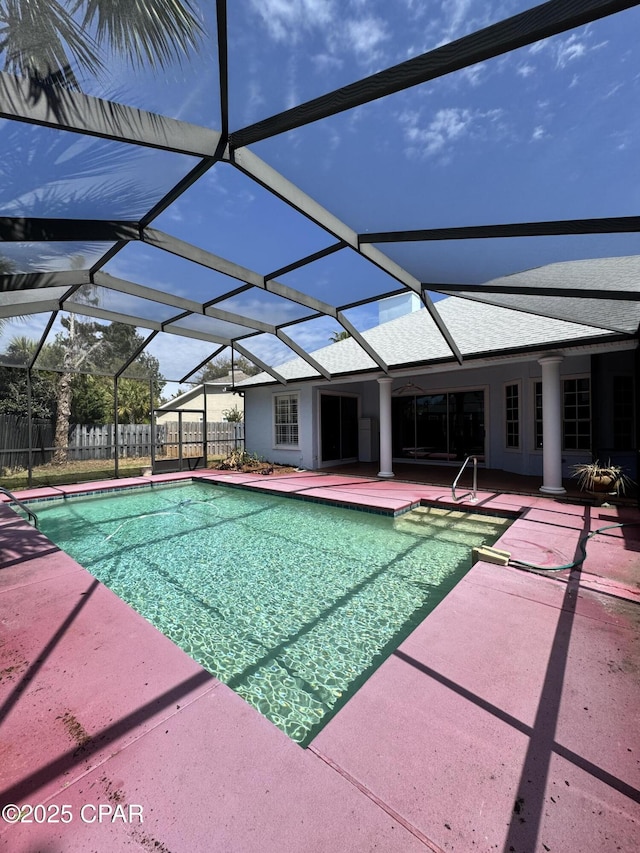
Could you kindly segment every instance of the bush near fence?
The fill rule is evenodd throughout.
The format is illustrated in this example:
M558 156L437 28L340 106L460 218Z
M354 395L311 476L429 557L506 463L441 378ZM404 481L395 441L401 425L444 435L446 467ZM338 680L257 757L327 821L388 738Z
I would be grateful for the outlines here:
M99 426L75 425L70 430L67 456L69 461L111 459L115 457L116 428L113 423ZM27 469L29 461L29 419L12 415L0 415L0 467L8 470ZM152 456L152 433L151 424L119 424L117 428L117 442L119 458L148 458ZM207 455L212 456L228 456L234 449L244 446L244 423L211 422L206 424ZM34 466L49 463L53 455L54 427L52 423L33 419L31 429L31 435ZM156 425L154 456L164 458L177 458L179 454L178 421ZM182 422L182 456L202 455L203 431L203 422Z

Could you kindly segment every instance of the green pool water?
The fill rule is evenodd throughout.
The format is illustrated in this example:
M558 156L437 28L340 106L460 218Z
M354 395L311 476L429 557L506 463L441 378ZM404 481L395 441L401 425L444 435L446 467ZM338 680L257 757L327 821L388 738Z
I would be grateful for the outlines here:
M190 483L42 503L36 507L43 532L215 676L227 684L298 743L306 744L388 655L415 628L469 569L471 546L495 542L508 522L504 519L458 513L421 511L398 519L211 484Z

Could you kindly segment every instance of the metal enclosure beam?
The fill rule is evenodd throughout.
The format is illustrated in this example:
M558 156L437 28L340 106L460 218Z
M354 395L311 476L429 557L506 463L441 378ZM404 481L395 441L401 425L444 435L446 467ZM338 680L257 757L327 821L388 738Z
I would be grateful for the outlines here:
M32 290L40 288L80 286L91 283L90 270L70 270L66 271L23 273L0 275L0 292L6 292L26 290Z
M230 277L264 289L264 280L262 276L248 269L191 244L155 229L145 228L141 235L144 242L157 248L216 271Z
M367 354L385 373L389 372L388 366L376 351L346 317L340 312L338 312L337 319L343 327L356 342Z
M59 88L45 91L28 80L3 72L0 75L0 117L79 133L97 137L201 157L211 157L216 151L220 137L220 132L127 106Z
M138 240L138 227L136 222L130 221L50 218L0 217L0 241L11 242L82 242L89 241L106 242Z
M235 341L233 347L233 349L258 366L265 372L269 374L281 384L285 385L287 384L287 380L273 368L268 365L263 361L240 345Z
M581 219L488 225L378 232L370 232L359 234L359 244L380 243L417 242L490 238L498 238L617 233L632 233L640 231L640 216Z
M14 317L18 317L29 314L35 314L53 311L57 310L59 306L59 300L54 298L46 298L43 293L43 299L25 304L17 302L6 304L0 304L0 319L6 319Z
M331 373L306 351L301 347L292 339L283 332L282 329L278 329L276 333L278 338L290 348L294 352L327 380L331 379Z
M179 380L179 384L186 382L189 378L203 368L227 348L224 344L216 349L213 353L203 360L192 370Z

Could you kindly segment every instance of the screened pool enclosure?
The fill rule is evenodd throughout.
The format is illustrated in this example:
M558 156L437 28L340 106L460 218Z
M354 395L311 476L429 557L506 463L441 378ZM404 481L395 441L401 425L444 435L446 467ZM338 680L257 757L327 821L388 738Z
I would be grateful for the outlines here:
M70 466L77 429L111 429L109 471L117 475L130 452L125 427L149 425L155 408L207 379L212 365L231 371L230 387L248 370L277 385L294 385L298 379L340 380L315 353L332 340L349 335L363 351L358 374L398 375L404 365L376 352L364 333L379 321L381 300L398 293L414 293L429 317L428 333L445 343L449 362L463 363L460 347L437 306L448 295L483 301L633 339L638 335L640 283L634 276L601 284L570 277L524 285L518 274L555 262L638 256L638 85L639 3L620 0L570 0L445 3L319 2L148 0L144 3L0 1L0 469L26 468L31 484L40 465ZM460 427L470 447L485 428L478 402L469 394L450 399L407 397L394 410L396 452L409 458L425 445L451 455ZM278 367L298 357L301 375L284 377Z

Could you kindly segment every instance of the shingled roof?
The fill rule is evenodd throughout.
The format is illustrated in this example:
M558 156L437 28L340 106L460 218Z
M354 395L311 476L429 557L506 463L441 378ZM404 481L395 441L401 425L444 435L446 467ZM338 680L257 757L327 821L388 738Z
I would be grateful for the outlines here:
M459 296L447 297L435 303L436 310L454 337L464 358L521 352L531 349L552 347L637 334L640 318L640 303L636 300L594 300L555 296L503 295L480 296L476 293L463 293ZM455 360L427 310L418 310L367 330L362 335L390 368L450 361L455 365ZM553 264L496 280L492 284L507 280L512 285L523 287L544 287L569 290L581 286L606 290L624 290L637 295L640 288L640 258L622 257ZM375 370L378 366L352 337L314 351L312 356L333 375L355 374ZM320 378L303 359L293 359L278 366L277 371L286 380ZM584 317L584 324L569 322L558 317L567 298L574 304L574 309ZM273 382L273 378L264 372L242 382L242 387Z
M632 334L637 331L640 320L640 303L637 298L640 288L640 256L627 256L623 257L601 258L555 263L496 279L486 284L487 288L500 283L516 288L541 288L560 293L560 295L493 294L481 295L476 292L461 291L458 296L477 299L490 304L513 308L530 313L558 319L563 319L569 316L575 321L598 328ZM561 292L574 291L626 292L635 295L636 300L625 300L621 298L606 300L585 297L572 297Z

